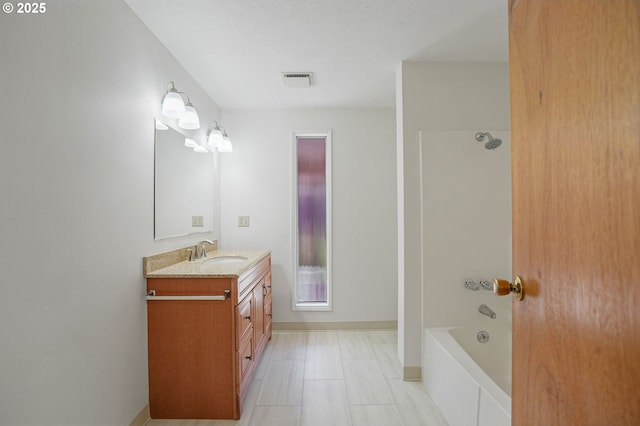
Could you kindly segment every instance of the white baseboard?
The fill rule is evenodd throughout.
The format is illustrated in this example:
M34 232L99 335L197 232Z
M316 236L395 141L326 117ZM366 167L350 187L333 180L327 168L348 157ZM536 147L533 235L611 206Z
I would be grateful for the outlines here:
M129 426L143 426L147 424L149 422L150 418L150 411L148 403L140 412L131 422Z
M397 330L397 321L357 321L355 322L273 322L272 324L273 330L285 331L328 330L353 330L357 329L380 330Z
M404 381L421 381L422 379L421 371L421 367L403 367L403 377L402 377Z

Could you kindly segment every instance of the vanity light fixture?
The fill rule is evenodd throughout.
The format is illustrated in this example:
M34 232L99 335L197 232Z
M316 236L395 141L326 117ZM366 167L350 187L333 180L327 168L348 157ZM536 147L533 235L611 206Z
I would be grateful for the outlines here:
M173 81L170 81L167 87L167 90L162 100L161 112L163 116L172 119L178 119L178 127L185 129L194 130L200 128L199 118L197 113L187 94L176 89ZM187 100L186 104L183 95Z
M210 125L207 135L207 146L212 152L215 148L220 152L232 152L232 147L230 139L224 127L220 126L216 120L214 123Z

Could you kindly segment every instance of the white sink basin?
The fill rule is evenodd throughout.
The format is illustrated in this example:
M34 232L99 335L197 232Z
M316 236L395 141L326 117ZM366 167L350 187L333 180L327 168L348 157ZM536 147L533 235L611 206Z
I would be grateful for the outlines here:
M220 257L215 257L207 260L202 263L207 264L223 264L234 263L246 261L249 259L247 257L239 256L218 256Z

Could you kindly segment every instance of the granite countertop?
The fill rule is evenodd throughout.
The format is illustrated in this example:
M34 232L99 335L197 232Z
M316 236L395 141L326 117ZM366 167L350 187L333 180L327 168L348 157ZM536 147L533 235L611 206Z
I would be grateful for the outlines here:
M159 265L154 265L154 259L150 258L144 258L144 278L237 278L250 269L270 254L270 250L215 250L207 253L207 257L193 261L186 260L182 260L167 266ZM236 257L238 256L247 258L247 260L238 261L230 263L217 263L211 260L217 258Z

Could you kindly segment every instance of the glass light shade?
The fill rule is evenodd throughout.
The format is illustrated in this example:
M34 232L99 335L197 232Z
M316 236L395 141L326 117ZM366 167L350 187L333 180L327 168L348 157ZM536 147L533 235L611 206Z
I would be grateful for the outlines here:
M200 126L199 118L197 112L194 107L190 104L185 106L185 111L183 115L179 117L178 125L180 128L192 130L198 129Z
M184 101L181 95L174 89L171 89L164 97L162 103L162 107L161 111L163 116L174 119L181 117L185 112L185 106Z
M233 150L231 142L229 137L225 136L222 141L218 147L218 151L221 152L232 152Z
M194 151L198 153L209 153L210 151L202 145L196 144L195 148L194 146Z
M216 127L210 131L207 140L207 144L210 149L214 149L218 147L222 141L223 137L222 133L218 127Z
M185 147L193 148L197 148L195 147L198 146L198 145L196 141L190 138L185 138Z

